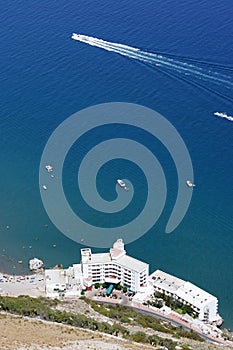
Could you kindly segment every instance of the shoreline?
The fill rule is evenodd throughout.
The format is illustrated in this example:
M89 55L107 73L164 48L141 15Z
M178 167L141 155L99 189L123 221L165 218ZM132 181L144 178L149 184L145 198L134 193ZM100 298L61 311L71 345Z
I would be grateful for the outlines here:
M20 295L27 295L33 297L45 296L45 281L43 272L27 274L8 274L0 272L0 295L5 296L9 296L16 297Z
M3 252L2 253L0 257L0 264L1 268L0 270L0 274L12 275L21 274L25 275L30 274L30 271L27 263L27 265L23 264L25 263L20 263L14 259Z
M37 297L46 296L45 289L45 275L44 271L39 271L41 272L26 274L17 274L13 275L0 272L0 296L17 297L21 295L26 295L32 297ZM155 317L162 319L166 318L166 322L173 322L178 324L181 326L189 329L204 337L208 341L215 342L223 345L232 346L233 343L229 341L225 341L224 339L219 337L223 330L219 328L219 332L217 333L207 334L193 323L185 321L181 316L173 312L166 314L157 310L152 307L145 306L142 304L134 302L130 302L129 303L127 299L125 306L131 307L139 312L144 312L149 313ZM120 304L119 300L108 299L94 296L95 291L87 292L87 298L101 303L116 304ZM74 298L67 298L67 300L72 299Z

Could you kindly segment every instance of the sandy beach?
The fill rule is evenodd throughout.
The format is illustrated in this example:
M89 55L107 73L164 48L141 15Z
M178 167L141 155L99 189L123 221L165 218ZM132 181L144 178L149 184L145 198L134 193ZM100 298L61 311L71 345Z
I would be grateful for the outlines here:
M0 273L0 295L15 296L24 295L28 295L34 297L45 296L45 287L44 274L42 273L23 276L25 275L10 275L2 273Z

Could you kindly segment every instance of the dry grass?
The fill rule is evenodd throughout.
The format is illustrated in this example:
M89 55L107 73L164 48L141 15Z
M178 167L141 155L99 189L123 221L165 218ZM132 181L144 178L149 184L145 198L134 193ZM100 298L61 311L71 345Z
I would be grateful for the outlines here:
M23 319L19 317L14 317L7 315L0 315L0 339L1 349L8 350L33 350L46 349L83 350L87 349L92 350L106 350L110 349L115 350L121 350L125 349L134 350L151 350L152 346L146 346L134 344L116 338L110 337L100 334L78 329L71 327L38 321Z
M29 320L4 314L0 314L0 349L5 350L85 350L87 349L92 350L151 350L156 348L148 345L138 344L119 339L115 337L104 335L97 332L93 332L72 327L53 323L34 320ZM212 350L216 349L233 350L229 347L221 347L206 343L200 343L188 340L184 340L184 343L188 344L193 350Z

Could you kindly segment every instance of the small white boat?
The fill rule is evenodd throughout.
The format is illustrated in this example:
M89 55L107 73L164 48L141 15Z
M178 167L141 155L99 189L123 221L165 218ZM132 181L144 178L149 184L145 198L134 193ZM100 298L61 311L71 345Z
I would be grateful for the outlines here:
M53 171L53 167L50 165L46 165L45 167L48 172L52 172Z
M47 190L47 186L45 185L44 185L41 187L45 190Z
M117 182L120 187L125 188L126 186L126 185L123 180L119 179L117 179Z
M186 181L187 186L191 188L191 187L195 187L196 185L189 180Z

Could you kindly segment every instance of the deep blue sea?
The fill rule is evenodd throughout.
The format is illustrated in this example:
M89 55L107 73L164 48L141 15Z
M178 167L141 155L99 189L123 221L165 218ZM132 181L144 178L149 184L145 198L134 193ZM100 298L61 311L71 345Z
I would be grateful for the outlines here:
M117 1L107 0L70 0L44 1L4 0L0 6L1 47L0 64L0 162L1 166L0 187L0 269L10 273L27 271L28 260L35 256L42 259L49 268L60 262L65 266L79 261L81 245L64 236L50 220L42 204L39 186L39 170L41 155L48 139L57 126L74 113L95 104L120 101L140 104L157 111L170 121L180 134L189 150L193 165L196 186L188 212L181 223L172 234L165 234L165 228L177 194L177 176L171 161L167 161L164 151L157 155L163 164L168 186L168 193L165 208L159 220L145 235L126 246L127 253L149 263L151 272L158 268L192 282L219 298L219 311L225 321L223 326L233 329L233 189L232 185L233 163L233 122L213 115L217 111L233 116L233 51L232 0L214 2L210 0L123 0ZM158 65L153 67L136 60L70 39L73 32L135 47L149 53L161 53L172 59L173 66L168 69ZM115 163L102 169L100 192L107 199L113 176L132 176L130 180L138 190L137 195L144 201L143 174L130 163L122 162L119 167ZM75 207L77 198L75 157L70 157L66 163L64 183L70 203ZM96 217L87 211L85 220L99 226L104 225L103 216ZM188 72L184 74L174 66L177 60L187 63ZM200 77L192 70L191 64L200 68L207 77ZM157 146L145 135L144 140L156 152ZM131 204L130 215L138 215L138 201L135 207ZM120 225L124 217L113 215L113 223ZM88 136L80 147L88 149L90 140ZM229 84L219 81L223 74L229 80ZM104 128L100 135L104 136L113 130ZM18 264L18 260L23 260L23 265ZM96 252L102 249L92 248Z

